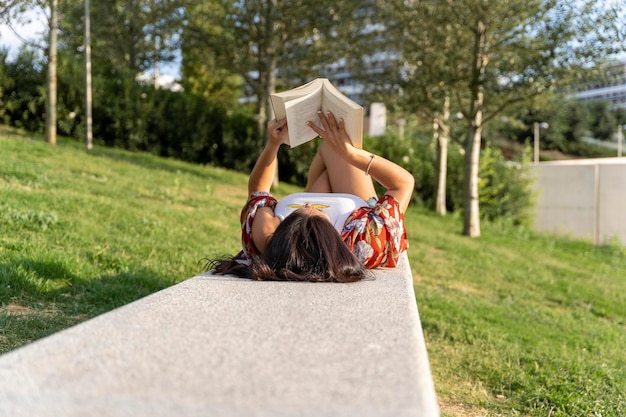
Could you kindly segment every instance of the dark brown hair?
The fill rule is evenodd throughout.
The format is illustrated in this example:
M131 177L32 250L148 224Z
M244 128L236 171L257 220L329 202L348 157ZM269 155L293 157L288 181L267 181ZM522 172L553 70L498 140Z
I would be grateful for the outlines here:
M232 274L240 277L263 280L330 282L355 282L365 277L366 268L351 252L327 218L306 213L302 210L296 210L281 222L268 242L262 255L253 257L250 265L239 263L236 258L219 259L210 261L207 266L218 274Z

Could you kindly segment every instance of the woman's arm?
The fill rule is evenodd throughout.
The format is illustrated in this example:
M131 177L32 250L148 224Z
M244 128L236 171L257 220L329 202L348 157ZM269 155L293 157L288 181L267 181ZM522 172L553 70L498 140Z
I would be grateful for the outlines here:
M352 145L346 132L343 118L337 122L333 114L324 115L321 111L319 115L323 128L319 128L312 123L308 124L330 147L348 163L370 175L383 186L387 189L386 194L394 196L399 202L401 210L405 212L410 202L414 187L414 178L408 171L393 162L379 156L374 155L362 149L357 148Z
M279 121L273 120L268 123L268 141L261 154L258 158L253 169L250 174L248 182L248 191L249 195L255 192L262 191L269 192L274 180L277 164L277 154L280 147L286 137L288 132L286 119Z
M248 180L248 191L249 195L255 192L262 191L269 192L273 182L277 165L277 154L280 147L288 133L286 119L279 121L275 120L268 121L268 141L261 154L258 158ZM251 233L254 244L261 253L264 251L267 241L274 232L280 221L274 214L273 210L269 207L262 207L258 209L251 228Z

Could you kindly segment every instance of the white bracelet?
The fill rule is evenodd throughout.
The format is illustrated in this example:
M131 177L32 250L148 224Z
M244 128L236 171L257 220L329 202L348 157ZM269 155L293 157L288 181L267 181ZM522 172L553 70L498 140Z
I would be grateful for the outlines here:
M370 155L370 160L365 171L365 175L368 176L369 176L369 171L376 156L373 154Z

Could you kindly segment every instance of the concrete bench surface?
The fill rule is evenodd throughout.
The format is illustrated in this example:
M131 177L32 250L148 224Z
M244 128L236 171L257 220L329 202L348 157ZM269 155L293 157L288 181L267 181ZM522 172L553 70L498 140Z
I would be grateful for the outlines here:
M336 416L357 417L380 416L438 416L439 412L413 289L412 276L405 254L398 268L374 270L375 279L350 284L261 282L207 274L196 277L58 333L0 356L0 416L20 417L123 416L143 417L228 416Z

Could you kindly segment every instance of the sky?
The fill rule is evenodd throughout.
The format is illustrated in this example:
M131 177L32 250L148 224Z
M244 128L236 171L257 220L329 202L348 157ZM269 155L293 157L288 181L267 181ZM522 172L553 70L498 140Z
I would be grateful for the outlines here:
M27 16L31 21L31 23L24 25L15 25L17 36L5 23L0 23L0 45L9 49L9 57L13 58L16 56L23 42L17 35L29 41L32 40L40 39L44 32L46 25L42 15L35 12L28 12Z
M29 11L26 16L31 20L29 24L17 25L13 26L17 34L10 29L5 23L0 23L0 46L8 48L9 52L9 59L14 58L18 53L20 48L24 43L23 39L27 41L33 41L41 39L46 30L47 23L44 16L40 12L34 11ZM160 65L159 70L162 80L161 84L169 84L173 82L175 78L180 77L179 63Z

